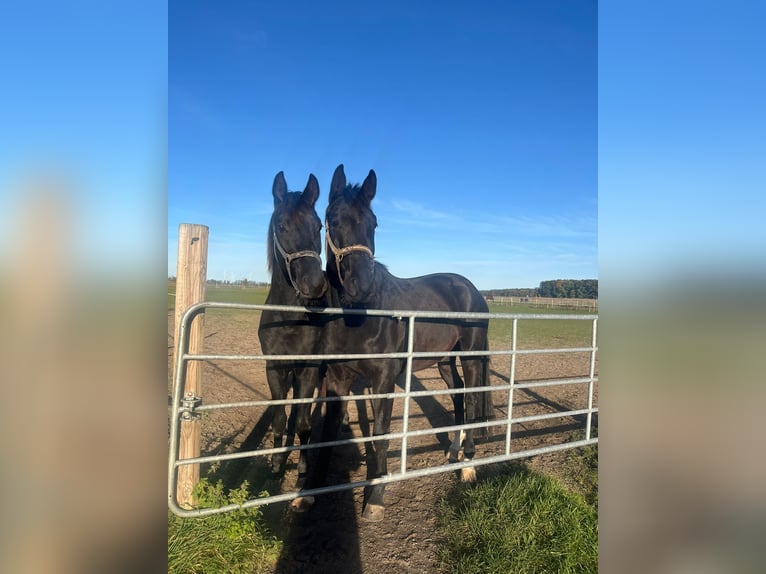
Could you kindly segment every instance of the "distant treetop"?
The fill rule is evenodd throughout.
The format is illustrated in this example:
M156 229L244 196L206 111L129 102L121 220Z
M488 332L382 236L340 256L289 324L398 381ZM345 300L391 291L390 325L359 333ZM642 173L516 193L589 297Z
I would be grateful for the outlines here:
M532 297L569 298L598 299L598 279L579 280L569 279L557 279L555 280L542 281L537 288L517 288L482 290L481 293L486 296L515 297Z

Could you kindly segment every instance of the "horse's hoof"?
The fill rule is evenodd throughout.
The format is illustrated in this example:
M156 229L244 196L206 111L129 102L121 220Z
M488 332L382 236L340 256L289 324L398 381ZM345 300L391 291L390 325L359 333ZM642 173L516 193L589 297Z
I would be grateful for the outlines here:
M448 460L448 463L453 464L453 463L462 462L464 459L463 453L459 451L453 451L451 449L447 456Z
M306 496L304 497L299 497L292 500L290 504L290 509L294 512L298 513L302 513L308 511L313 505L315 501L315 497L311 496Z
M477 473L473 467L467 467L460 470L460 478L461 482L466 483L473 483L477 481Z
M385 515L385 507L382 505L371 504L367 504L362 514L362 518L366 521L371 522L378 522L383 520Z

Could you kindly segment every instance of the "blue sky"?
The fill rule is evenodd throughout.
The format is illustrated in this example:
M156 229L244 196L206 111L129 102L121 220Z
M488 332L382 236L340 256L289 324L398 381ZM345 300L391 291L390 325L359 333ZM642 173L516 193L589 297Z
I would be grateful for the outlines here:
M741 273L766 273L766 75L764 71L766 4L749 0L684 2L600 2L599 13L599 256L600 286L611 285L613 292L650 283L661 287L671 277L716 276L740 285Z
M285 170L290 188L302 188L310 171L318 176L322 192L318 210L323 213L332 170L342 161L351 180L361 180L371 167L377 170L380 186L374 206L379 216L378 255L399 276L443 270L463 272L481 287L534 286L542 279L598 276L602 288L643 278L659 281L684 266L725 274L763 268L766 199L766 80L762 71L764 4L756 2L600 2L598 17L598 91L596 99L595 6L587 2L488 4L433 12L415 5L402 14L386 2L373 14L353 4L328 12L294 4L290 14L269 13L269 4L224 13L220 4L185 2L166 7L156 2L74 0L67 4L39 1L6 5L0 25L0 72L5 79L0 99L0 258L13 249L17 184L37 169L58 169L73 178L72 212L79 257L98 273L120 273L126 262L159 267L158 275L174 274L177 224L184 220L211 226L211 276L266 278L264 236L271 205L270 188L275 172ZM598 128L598 182L596 178L596 124ZM598 212L598 266L596 270L596 216Z
M123 273L119 267L145 265L147 256L154 266L156 249L164 252L167 72L167 7L149 0L102 2L88 0L59 3L37 0L33 2L11 2L4 5L0 21L0 74L3 79L0 95L0 217L8 213L10 221L0 227L0 254L14 248L14 215L26 195L19 189L42 174L53 174L68 190L63 194L70 207L72 242L78 265L102 275Z
M290 190L302 190L311 172L321 184L317 213L324 215L332 171L342 162L350 182L361 182L371 167L378 174L378 192L373 204L379 223L376 241L377 258L401 277L444 271L463 273L480 288L533 287L550 278L597 278L597 11L595 2L516 2L448 3L363 2L231 3L171 2L169 6L168 89L168 275L175 275L178 223L200 223L210 226L208 277L267 281L265 236L272 208L271 185L276 172L284 170Z

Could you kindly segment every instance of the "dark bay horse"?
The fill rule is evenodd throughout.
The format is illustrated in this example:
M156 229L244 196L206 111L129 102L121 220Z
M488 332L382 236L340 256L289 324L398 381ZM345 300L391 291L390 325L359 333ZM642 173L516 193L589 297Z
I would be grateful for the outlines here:
M469 280L457 274L435 274L407 279L395 277L381 263L374 261L376 217L370 206L378 185L372 169L361 187L347 185L343 168L341 164L334 172L326 215L327 277L330 286L328 302L331 307L441 311L489 312L485 300ZM328 321L323 336L325 353L373 353L406 351L407 322L394 318L345 315ZM475 321L433 319L416 321L414 350L439 352L488 350L488 319ZM364 378L376 394L393 392L398 377L403 380L406 363L404 359L328 361L326 383L328 396L346 396L356 377ZM450 388L488 386L488 356L460 357L465 383L458 374L455 357L417 360L413 362L413 372L437 364L441 375ZM456 424L489 419L492 415L491 392L454 394ZM373 400L374 436L386 435L390 429L393 400ZM322 440L334 440L347 403L329 402ZM384 484L372 488L363 516L369 520L382 520L384 513ZM376 467L370 474L374 477L386 475L388 440L374 440ZM465 460L470 460L475 452L472 430L467 430L462 444ZM329 455L326 448L317 461L316 478L321 481L327 470ZM461 447L461 433L457 433L449 452L451 461L456 461ZM468 467L460 474L463 481L475 481L475 471Z
M268 267L272 274L270 289L266 300L266 304L297 306L322 306L327 292L327 284L321 258L321 222L314 208L320 192L317 180L312 173L303 192L288 192L284 175L282 171L275 176L273 187L274 210L269 225L267 241L267 255ZM263 354L317 354L322 330L323 315L304 312L264 311L263 310L258 331ZM285 399L289 390L293 388L293 398L310 398L321 381L321 362L295 361L266 361L266 373L273 400ZM308 443L311 432L311 404L294 405L290 417L302 445ZM285 406L272 406L274 415L272 424L275 448L282 447L287 420ZM273 454L271 461L272 472L277 476L284 471L287 453ZM299 465L299 485L305 477L307 469L306 450L301 450Z

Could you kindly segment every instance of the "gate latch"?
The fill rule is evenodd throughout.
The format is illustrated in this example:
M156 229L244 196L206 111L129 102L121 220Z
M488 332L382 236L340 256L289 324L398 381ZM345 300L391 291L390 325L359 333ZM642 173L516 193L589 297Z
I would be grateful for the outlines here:
M196 396L192 393L185 396L181 401L181 406L179 409L181 419L187 421L199 419L201 415L194 410L201 404L202 400L201 398Z

